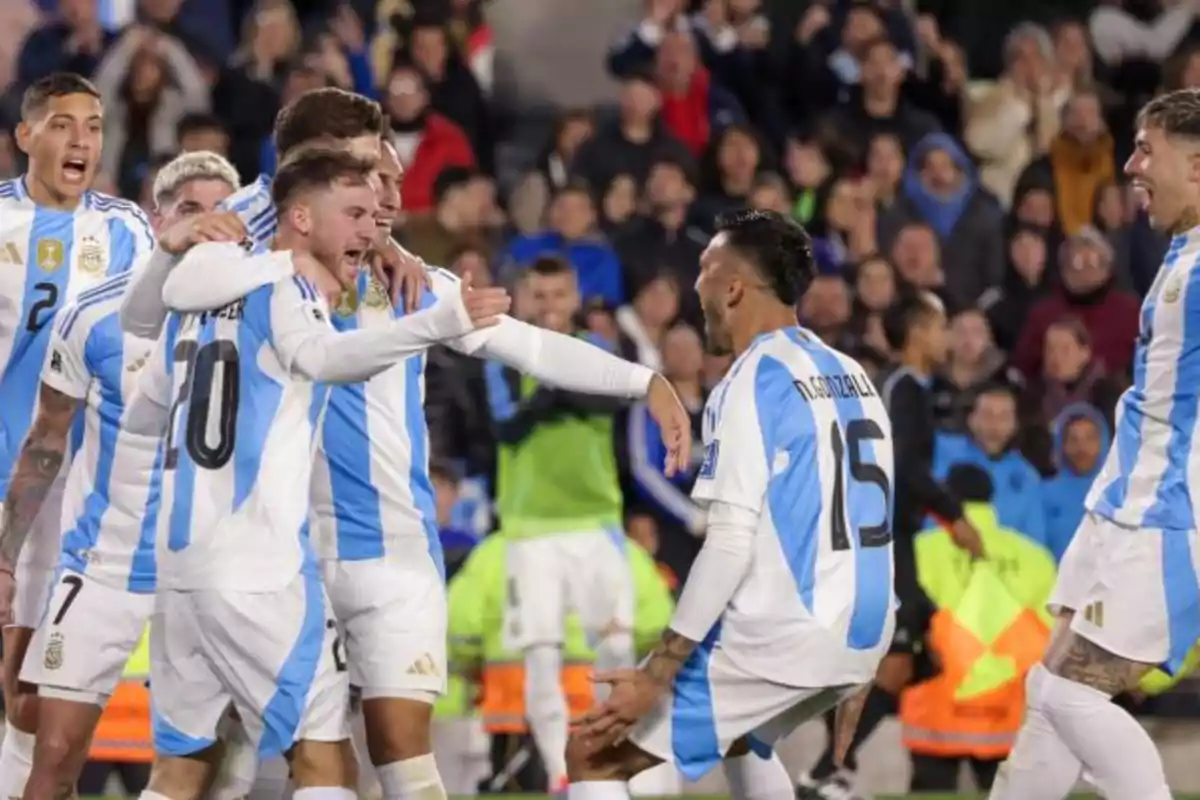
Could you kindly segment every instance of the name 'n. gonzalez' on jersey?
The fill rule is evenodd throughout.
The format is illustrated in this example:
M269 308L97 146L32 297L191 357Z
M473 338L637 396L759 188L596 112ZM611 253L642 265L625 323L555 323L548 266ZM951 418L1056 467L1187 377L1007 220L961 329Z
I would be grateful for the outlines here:
M29 197L23 177L0 182L0 493L5 492L14 463L34 415L39 385L55 313L83 290L109 277L128 271L135 262L152 250L154 241L148 218L134 203L94 192L86 192L75 210L65 211L40 207Z
M1090 512L1126 527L1175 530L1195 530L1200 522L1196 505L1200 497L1200 438L1195 436L1200 398L1200 278L1200 227L1173 238L1155 281L1142 304L1140 328L1133 365L1133 382L1117 403L1114 441L1084 503Z
M316 569L308 541L307 516L315 433L325 406L326 386L293 374L297 351L309 342L313 325L329 330L327 305L311 284L299 276L261 287L217 311L192 314L171 313L159 342L144 371L141 388L158 407L170 409L154 490L161 492L157 535L160 590L216 589L253 592L283 590L304 568ZM245 269L271 268L253 263L258 259L289 258L287 252L247 259Z
M142 368L155 344L122 332L118 312L132 273L124 273L86 290L57 314L41 381L48 386L83 403L83 436L69 470L64 496L62 566L87 575L108 586L136 593L152 593L155 588L155 505L149 502L159 439L125 429L125 416Z
M891 642L894 620L892 537L893 454L891 428L886 410L865 371L852 359L832 349L804 329L793 327L760 335L738 359L709 397L704 416L705 458L693 490L693 498L702 503L721 501L759 514L750 568L716 627L716 638L729 658L748 673L788 686L815 687L869 682Z

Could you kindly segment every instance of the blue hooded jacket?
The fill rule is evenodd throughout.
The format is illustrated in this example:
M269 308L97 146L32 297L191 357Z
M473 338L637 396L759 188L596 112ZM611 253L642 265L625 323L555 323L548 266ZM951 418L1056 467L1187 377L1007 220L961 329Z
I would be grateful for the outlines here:
M1089 403L1075 403L1064 408L1052 423L1054 462L1058 471L1053 477L1044 479L1042 492L1046 519L1047 546L1052 552L1056 561L1060 561L1083 517L1086 496L1105 459L1111 440L1111 432L1103 414ZM1067 462L1064 453L1064 433L1068 423L1079 418L1090 418L1100 431L1101 451L1093 468L1085 473L1076 472Z
M938 433L935 442L933 469L934 479L945 482L952 467L961 463L971 464L987 471L993 482L994 492L992 503L996 510L1001 525L1019 532L1045 546L1046 531L1045 516L1042 499L1041 477L1031 463L1018 451L1010 449L998 458L992 458L967 434ZM931 526L938 523L930 521Z
M912 150L903 176L901 187L903 193L917 208L921 216L943 240L949 236L963 214L978 185L976 170L970 158L953 137L945 133L938 132L925 135ZM940 150L947 153L963 173L964 181L957 191L948 197L939 197L928 191L921 181L920 174L925 156L932 150Z

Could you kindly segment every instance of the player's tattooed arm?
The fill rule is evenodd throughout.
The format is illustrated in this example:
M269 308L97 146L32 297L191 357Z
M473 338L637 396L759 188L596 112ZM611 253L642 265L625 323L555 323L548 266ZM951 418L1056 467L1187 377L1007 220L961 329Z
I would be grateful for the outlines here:
M668 688L672 685L678 673L696 648L698 643L687 638L667 627L661 639L642 668L649 678L661 687Z
M36 417L20 452L10 480L0 523L0 570L11 572L15 569L16 561L35 520L65 460L71 425L78 404L77 400L42 383Z

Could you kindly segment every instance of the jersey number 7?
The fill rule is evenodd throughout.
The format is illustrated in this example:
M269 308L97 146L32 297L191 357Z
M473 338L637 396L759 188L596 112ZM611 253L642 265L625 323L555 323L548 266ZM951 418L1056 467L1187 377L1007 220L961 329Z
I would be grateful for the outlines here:
M178 417L185 403L187 407L187 419L183 436L187 454L198 467L209 470L221 469L231 459L236 441L236 418L240 388L239 353L234 343L226 340L216 340L199 347L195 340L178 341L172 355L176 364L184 364L184 378L169 413L164 469L176 469L179 456L179 443L176 429ZM207 438L211 416L217 414L217 441L211 445ZM219 397L213 398L213 387L218 364L223 369Z
M831 423L830 436L836 465L831 500L831 543L833 551L845 551L851 549L851 544L846 516L845 481L843 463L848 451L848 466L851 479L859 483L876 485L883 493L885 504L884 518L878 524L858 526L859 546L866 548L885 546L892 541L892 533L888 522L886 509L891 507L891 489L886 472L877 464L863 460L862 445L864 441L884 439L883 432L877 423L868 419L855 419L846 424L846 435L843 441L841 427L836 420Z

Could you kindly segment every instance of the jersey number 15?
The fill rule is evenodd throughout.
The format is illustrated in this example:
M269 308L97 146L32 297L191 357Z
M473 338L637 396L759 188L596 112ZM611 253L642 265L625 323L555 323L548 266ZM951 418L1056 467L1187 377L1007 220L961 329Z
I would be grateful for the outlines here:
M187 423L182 433L187 454L198 467L210 470L220 469L231 459L236 439L236 415L239 397L239 354L233 341L218 340L199 346L195 340L179 340L173 352L174 363L184 365L184 378L170 410L164 464L164 469L174 469L178 463L180 445L176 428L178 416L185 403L187 407ZM211 445L208 440L209 425L215 413L217 422L216 441ZM218 365L222 369L219 396L214 397L213 389Z
M860 525L857 531L861 548L883 547L893 540L887 512L891 502L891 487L886 472L877 464L864 460L861 450L864 441L881 440L885 437L878 423L868 419L854 419L847 424L844 441L840 425L836 420L831 423L830 438L836 464L831 501L831 543L833 551L845 551L851 549L846 513L845 482L843 463L848 451L848 466L851 479L859 483L878 486L884 497L884 517L878 524Z

